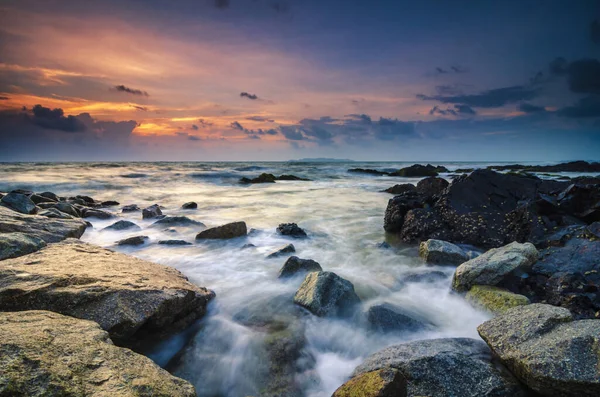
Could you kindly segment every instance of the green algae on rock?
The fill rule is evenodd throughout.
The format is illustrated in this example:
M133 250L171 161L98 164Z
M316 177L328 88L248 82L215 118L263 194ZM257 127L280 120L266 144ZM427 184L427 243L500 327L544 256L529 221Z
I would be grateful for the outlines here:
M482 308L496 314L504 313L509 309L517 306L530 304L529 299L525 296L513 293L505 289L492 286L478 285L474 285L467 293L465 297L468 302L477 307Z

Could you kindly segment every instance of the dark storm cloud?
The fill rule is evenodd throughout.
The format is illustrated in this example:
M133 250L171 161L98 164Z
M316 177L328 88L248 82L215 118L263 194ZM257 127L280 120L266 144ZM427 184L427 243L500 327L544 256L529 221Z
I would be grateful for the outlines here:
M478 94L464 95L439 95L429 96L421 94L415 96L419 99L424 100L433 100L446 103L467 105L474 108L480 107L487 108L500 107L510 103L513 103L525 100L530 100L538 96L538 90L523 86L514 86L488 90Z
M533 113L542 112L546 111L545 107L542 106L538 106L527 103L522 103L518 105L517 109L522 112L527 113Z
M228 0L214 0L214 6L219 9L225 9L229 7L230 3L230 1Z
M135 89L122 85L116 85L113 89L119 92L122 92L134 95L144 96L148 97L149 95L146 91L138 90L140 89Z
M273 119L269 119L265 117L261 116L249 116L251 117L246 117L246 120L248 120L262 122L274 122L274 120Z
M75 117L70 115L65 117L62 109L58 108L52 109L44 107L38 104L33 107L32 110L33 115L30 120L35 124L43 128L53 130L67 132L83 132L86 128L82 121Z
M231 128L243 131L244 129L244 128L239 122L235 121L230 124L230 126Z
M258 99L257 95L253 94L250 94L246 92L241 92L240 95L240 97L245 97L251 100L255 100Z
M571 91L577 93L600 94L600 62L595 59L582 59L570 63L568 67L568 83Z
M595 20L591 23L590 28L590 39L591 39L593 43L600 45L600 20Z
M589 118L600 117L600 95L589 95L589 96L579 99L575 105L569 106L558 110L557 114L564 117L573 118Z

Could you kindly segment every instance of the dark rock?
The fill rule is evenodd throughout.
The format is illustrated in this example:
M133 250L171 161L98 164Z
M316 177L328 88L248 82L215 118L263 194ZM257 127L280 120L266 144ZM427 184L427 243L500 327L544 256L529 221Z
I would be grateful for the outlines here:
M120 203L116 201L112 200L107 200L109 201L103 201L101 204L101 206L105 207L116 206L120 205Z
M382 249L390 249L393 247L390 244L384 241L376 244L376 247Z
M285 255L286 254L292 253L296 252L295 248L293 244L287 244L281 247L280 247L272 252L265 257L268 258L273 258Z
M91 197L83 195L77 195L76 198L81 200L84 201L85 204L93 204L97 202Z
M197 203L195 202L187 202L182 205L182 209L197 209L198 207Z
M39 196L45 197L57 202L60 201L60 197L54 193L52 192L42 192L44 193L40 193Z
M436 177L428 177L418 182L416 187L416 191L421 194L425 196L437 196L441 195L444 190L449 186L449 182L442 178Z
M22 194L28 197L34 194L34 192L29 190L23 189L15 189L8 193Z
M282 223L277 227L277 231L278 233L283 235L292 237L299 238L307 237L307 233L295 223Z
M512 308L504 314L486 322L478 327L479 334L499 358L517 378L537 393L546 396L600 396L600 324L600 320L587 320L573 321L571 314L567 309L541 304L533 304Z
M366 313L368 323L372 329L382 332L414 332L427 330L432 328L431 324L426 324L425 322L415 319L402 308L388 303L384 303L371 306Z
M412 184L406 183L408 184L397 184L383 191L385 192L397 195L400 194L411 191L415 191L416 187Z
M201 232L197 234L196 239L229 239L244 236L246 236L247 232L247 228L245 222L235 222L216 227L210 228Z
M437 176L441 172L449 172L448 169L442 166L432 166L430 163L425 166L419 164L415 164L408 167L402 168L389 174L389 175L393 176L412 177L424 177Z
M293 298L295 303L307 309L314 314L321 317L326 316L346 316L351 314L356 305L360 303L360 299L355 293L353 284L332 272L309 272Z
M112 213L105 211L97 209L84 209L82 212L82 216L83 218L87 218L92 217L100 219L109 219L115 217Z
M388 172L371 169L355 168L351 168L353 169L348 169L348 172L355 173L360 173L372 175L386 175L390 174Z
M74 217L81 217L81 214L79 210L71 204L64 202L59 202L55 204L53 204L53 208L55 208L60 211Z
M352 378L341 386L333 393L332 397L351 397L355 396L368 397L407 397L407 381L402 374L398 370L391 368L385 368L365 373Z
M175 227L187 227L192 226L205 227L205 225L201 222L193 220L185 216L167 216L153 223L151 226L158 227L156 226Z
M255 178L251 179L245 177L240 179L240 183L245 184L267 183L275 183L276 179L276 177L272 174L266 173L262 173L261 175Z
M290 175L284 174L276 178L277 181L310 181L310 179L303 178L292 175Z
M131 237L117 241L116 244L120 246L124 246L129 245L135 246L144 244L149 238L148 236L133 236L135 237Z
M589 235L594 237L598 239L600 239L600 222L594 222L586 227L585 230Z
M585 161L572 161L574 162L561 163L554 165L540 166L522 165L516 164L500 166L489 166L488 169L501 170L499 171L515 170L519 170L531 172L600 172L600 163L597 162L593 163L589 163Z
M45 210L44 210L37 215L44 216L49 218L62 219L76 219L73 216L62 212L55 208L49 208Z
M241 248L242 250L251 248L255 248L256 246L254 244L248 243L246 244L244 244Z
M34 202L27 196L23 194L17 193L13 191L0 199L0 203L4 206L23 214L33 214L37 213L37 208Z
M415 191L410 191L410 190L389 200L388 205L386 209L384 221L384 229L388 232L400 232L404 225L406 214L413 209L422 208L426 205L426 198Z
M409 283L427 283L429 284L438 282L442 280L446 280L448 277L444 272L440 271L426 271L428 272L414 273L405 275L398 283L398 287L401 288L405 286Z
M140 208L135 204L132 204L122 207L122 211L123 213L134 212L140 211Z
M301 259L295 256L291 256L285 263L279 272L278 278L286 278L294 276L300 274L310 272L318 272L323 270L319 263L313 260L309 259Z
M192 245L192 243L182 240L161 240L157 242L159 243L157 244L166 245Z
M22 256L37 251L46 246L46 242L38 237L21 233L4 233L0 235L0 260Z
M419 249L419 254L427 263L459 265L469 260L469 255L461 248L451 243L439 240L431 239L421 243Z
M449 397L447 396L466 397L493 396L498 397L527 397L526 393L515 378L503 368L496 365L492 361L488 347L480 340L464 338L450 338L446 339L438 339L420 340L388 347L368 357L365 362L357 367L353 374L353 378L374 371L386 368L397 369L408 382L408 396Z
M474 171L476 169L472 168L460 168L453 171L456 173L470 173Z
M158 204L154 204L154 205L148 207L144 209L143 208L142 215L143 219L148 219L155 218L163 214Z
M45 203L54 203L58 201L45 197L40 195L34 194L28 197L36 204Z
M79 238L85 232L86 226L85 222L79 219L52 219L36 215L24 215L4 207L0 206L0 233L10 233L17 232L41 238L47 243L58 242L70 237Z
M139 230L141 229L138 225L132 222L125 220L120 220L101 230L116 230L114 231L126 230L130 229Z

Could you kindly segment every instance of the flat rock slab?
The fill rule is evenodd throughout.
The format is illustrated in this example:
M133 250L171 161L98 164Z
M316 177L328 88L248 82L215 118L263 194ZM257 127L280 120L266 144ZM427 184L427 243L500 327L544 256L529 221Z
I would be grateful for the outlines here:
M0 311L48 310L78 318L96 321L118 343L127 344L134 339L138 340L151 335L162 336L170 332L182 329L204 314L208 301L214 297L214 293L191 283L176 269L135 258L76 240L71 239L64 242L50 245L36 253L0 262Z
M191 384L170 374L156 365L149 359L130 350L113 345L107 332L94 322L77 319L46 311L25 311L10 313L0 313L0 395L9 396L161 396L188 397L197 396Z
M86 222L80 219L55 219L42 216L22 214L0 206L0 233L7 233L18 232L41 238L47 243L52 243L61 241L67 238L78 238L82 236L87 226Z

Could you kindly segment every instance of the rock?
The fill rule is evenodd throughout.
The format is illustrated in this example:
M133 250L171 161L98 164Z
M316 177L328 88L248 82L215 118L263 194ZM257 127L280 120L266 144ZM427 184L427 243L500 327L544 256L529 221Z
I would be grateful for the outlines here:
M372 329L382 332L415 332L427 330L432 328L432 325L416 319L411 316L403 308L387 303L373 305L366 312L367 321Z
M462 249L454 244L439 240L431 239L421 243L419 249L419 254L427 263L440 264L446 264L459 265L469 260L470 259L467 253Z
M77 195L75 198L83 201L86 205L91 204L93 204L97 202L91 197L83 195Z
M277 181L310 181L310 179L303 178L292 175L283 174L276 178Z
M226 224L221 226L210 228L201 232L197 234L196 239L229 239L244 236L246 236L247 232L246 222L240 221L242 222L235 222Z
M244 244L240 249L244 250L245 249L253 248L257 247L255 245L251 243L246 243L248 244Z
M49 208L45 210L44 210L38 214L38 215L50 218L61 219L76 219L73 216L60 211L58 209L54 208Z
M128 205L124 205L126 206L122 207L122 211L123 213L134 212L140 211L140 208L135 204L132 204Z
M379 176L380 175L386 175L390 174L388 172L371 169L355 168L351 168L353 169L348 169L348 172L353 173L360 173Z
M10 193L21 194L26 196L28 197L35 193L34 192L30 190L22 189L15 189L8 193Z
M384 229L388 232L401 232L405 222L405 218L409 211L419 208L423 208L426 204L426 197L416 192L416 190L409 190L389 200L385 213L384 224Z
M276 179L276 177L272 174L266 173L262 173L261 175L255 178L251 179L244 177L240 179L240 183L245 184L267 183L275 183Z
M44 193L40 193L39 196L45 197L50 199L56 202L60 201L60 200L59 196L52 192L42 192Z
M213 292L190 283L180 272L172 268L139 259L71 239L60 243L51 244L37 252L17 258L4 260L0 269L0 311L47 310L78 318L95 321L105 330L109 332L115 342L130 345L141 341L147 336L162 336L185 328L205 313L207 304L214 296Z
M393 247L390 244L384 241L376 244L376 247L382 249L390 249Z
M106 200L108 201L103 201L101 204L101 206L105 207L116 206L120 205L120 203L116 201L112 200Z
M407 382L403 375L398 370L391 368L385 368L362 374L348 381L341 386L333 393L332 397L353 397L357 396L366 397L407 397Z
M467 293L465 297L467 301L476 307L481 308L496 314L500 314L506 312L507 310L517 306L530 304L529 299L525 296L513 293L505 289L486 285L474 285Z
M414 273L405 275L401 280L401 284L412 283L433 283L444 280L448 277L444 272L435 270L437 271L429 271L421 273Z
M205 225L201 222L193 220L185 216L167 216L153 223L151 226L155 227L159 226L170 227L187 227L192 226L205 227Z
M148 236L135 236L120 240L116 242L117 245L122 246L130 245L135 246L144 244L149 238Z
M456 173L470 173L474 171L476 169L474 168L459 168L453 171Z
M94 322L77 319L46 311L24 311L12 313L0 313L0 366L3 370L0 379L0 396L82 396L86 395L103 396L164 396L191 397L196 395L193 386L184 380L174 377L147 358L128 349L115 346L110 339L108 334Z
M286 278L294 276L301 273L312 272L319 272L323 270L319 263L313 260L309 259L301 259L295 256L291 256L285 263L279 272L278 278Z
M360 303L360 299L355 293L353 284L332 272L325 272L321 271L308 273L300 286L294 297L294 303L295 303L307 309L314 314L321 317L328 316L345 316L349 315L357 304Z
M92 217L100 219L109 219L114 217L114 215L110 212L97 209L84 209L82 212L82 216L83 218L87 218Z
M416 187L416 191L426 196L437 196L441 195L444 190L448 187L449 183L445 179L433 176L424 179L418 182Z
M511 372L532 390L544 396L600 396L600 320L586 320L574 321L568 310L545 304L532 304L513 308L503 314L484 323L478 327L478 332L494 353Z
M442 166L432 166L430 163L425 166L419 164L415 164L408 167L402 168L396 171L388 174L392 176L413 177L424 177L437 176L441 172L449 172L448 169Z
M15 258L21 256L37 251L46 246L46 242L38 237L28 235L21 233L4 233L0 235L0 260L11 258Z
M453 277L452 288L459 292L466 292L474 285L489 285L494 286L499 284L507 278L511 276L519 276L530 271L533 264L538 258L538 252L531 242L522 244L515 242L503 247L492 249L474 259L468 261L460 265L456 270Z
M295 248L293 244L287 244L281 247L280 247L272 252L265 257L268 258L273 258L285 255L285 254L292 253L296 252Z
M593 238L600 239L600 222L594 222L586 227L585 230L589 236Z
M295 223L281 223L277 228L277 232L280 234L297 238L307 237L307 233Z
M524 397L528 394L523 390L515 378L503 368L498 368L491 360L489 349L483 341L467 338L450 338L446 339L438 339L420 340L392 346L382 350L368 357L365 362L358 366L353 373L353 379L363 374L388 368L397 369L407 381L408 396L449 397L447 396L466 397L493 396L498 397Z
M23 214L33 214L37 213L37 208L34 202L27 196L22 194L12 192L0 198L0 203L4 206Z
M35 194L31 194L33 195L29 196L30 200L36 204L45 203L54 203L58 201L46 197Z
M157 244L166 245L192 245L192 243L182 240L161 240L157 242L159 243Z
M409 183L405 184L397 184L383 191L385 192L398 195L407 192L416 190L416 187L412 184Z
M184 209L197 209L198 207L197 203L195 202L186 202L188 203L184 203L181 208Z
M120 220L101 230L112 230L117 231L133 229L134 230L141 230L141 228L136 224L130 221L124 220Z
M593 163L589 163L585 161L571 161L573 162L561 163L553 165L538 166L513 164L500 166L496 165L489 166L488 169L493 169L503 171L512 170L510 171L518 170L530 172L600 172L600 163L597 162Z
M158 204L154 204L154 205L148 207L144 209L143 208L142 215L143 219L148 219L155 218L163 214Z
M59 202L57 203L52 205L52 207L66 214L70 215L74 217L81 217L81 214L79 210L71 204L64 202Z
M82 236L87 226L83 220L79 219L50 219L46 217L35 215L24 215L4 207L0 206L0 233L9 233L18 232L43 239L47 243L58 242L70 237L78 238Z

